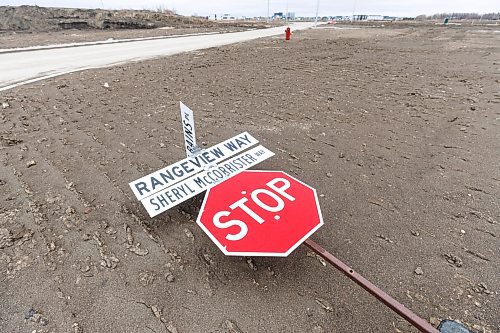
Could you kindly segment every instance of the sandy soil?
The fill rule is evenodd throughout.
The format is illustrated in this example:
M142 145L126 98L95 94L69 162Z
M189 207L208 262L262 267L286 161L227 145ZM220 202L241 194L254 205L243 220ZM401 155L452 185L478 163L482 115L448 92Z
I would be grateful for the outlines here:
M473 30L461 27L412 27L401 29L312 30L296 33L289 43L278 37L111 68L81 72L17 88L1 94L0 127L0 332L292 332L415 332L406 322L301 246L287 258L226 258L194 223L202 198L198 198L151 220L128 188L128 182L184 157L178 105L179 99L195 110L199 140L211 145L246 130L277 154L258 168L286 171L318 189L325 225L312 238L434 325L444 318L459 319L477 332L500 332L499 301L500 171L500 99L499 84L500 34L492 29Z

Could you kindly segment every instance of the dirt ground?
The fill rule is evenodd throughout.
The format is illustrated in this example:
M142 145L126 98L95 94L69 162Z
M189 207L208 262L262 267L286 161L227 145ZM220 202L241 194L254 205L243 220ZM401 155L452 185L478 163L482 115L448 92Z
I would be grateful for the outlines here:
M178 102L183 101L195 111L198 139L209 146L247 130L277 155L259 165L258 169L285 170L318 190L325 224L312 238L435 326L445 317L460 320L476 332L500 332L500 265L499 261L500 235L500 33L494 28L428 26L399 28L321 29L297 32L287 44L282 37L262 39L251 42L105 69L78 72L0 93L0 281L0 332L416 332L414 328L302 246L286 258L241 258L224 256L195 223L202 196L150 220L128 187L127 183L184 157Z

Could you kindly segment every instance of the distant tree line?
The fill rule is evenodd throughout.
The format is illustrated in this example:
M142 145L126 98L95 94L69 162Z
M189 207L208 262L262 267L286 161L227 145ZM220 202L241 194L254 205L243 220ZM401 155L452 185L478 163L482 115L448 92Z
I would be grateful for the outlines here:
M442 20L448 18L451 20L464 20L471 19L494 20L500 20L500 13L488 13L484 14L470 13L439 13L428 16L426 15L420 15L416 17L416 20Z

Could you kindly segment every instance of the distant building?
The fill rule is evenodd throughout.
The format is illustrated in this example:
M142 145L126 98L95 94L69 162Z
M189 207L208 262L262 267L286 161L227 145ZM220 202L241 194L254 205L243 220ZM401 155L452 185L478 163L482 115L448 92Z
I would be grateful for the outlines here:
M362 21L367 20L368 16L369 15L353 15L352 18L353 21Z
M273 14L273 19L283 19L284 17L284 16L283 12L278 12Z
M363 14L359 15L353 15L352 18L353 21L390 21L395 19L395 17L392 17L380 15L366 15Z
M367 18L367 20L372 21L380 21L384 20L384 16L380 15L368 15Z
M225 21L232 20L237 20L237 17L233 15L229 14L223 14L221 18L221 20Z
M331 16L330 19L330 20L341 21L348 21L352 20L352 17L350 16L344 16L339 15L335 16Z

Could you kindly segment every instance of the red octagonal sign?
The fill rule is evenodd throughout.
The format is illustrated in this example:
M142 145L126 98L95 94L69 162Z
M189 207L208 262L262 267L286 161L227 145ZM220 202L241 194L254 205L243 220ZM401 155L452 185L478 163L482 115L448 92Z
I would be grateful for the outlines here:
M245 171L210 189L207 193L197 220L198 224L226 255L245 256L287 256L322 225L323 221L316 192L314 189L283 172L275 171Z

